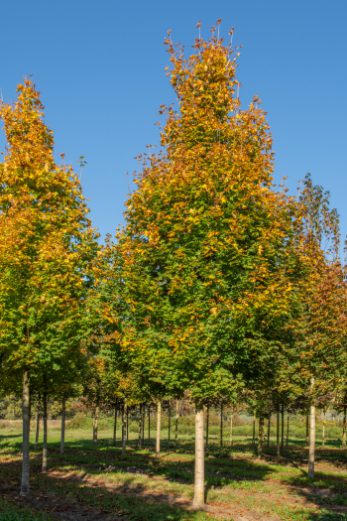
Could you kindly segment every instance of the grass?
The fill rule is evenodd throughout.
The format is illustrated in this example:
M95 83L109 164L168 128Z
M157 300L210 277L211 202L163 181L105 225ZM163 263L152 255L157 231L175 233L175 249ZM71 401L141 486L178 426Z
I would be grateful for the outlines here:
M45 474L40 473L40 451L32 451L32 498L24 501L18 497L21 440L18 424L6 422L6 429L0 430L0 490L5 499L0 504L0 521L37 521L62 519L100 521L120 520L139 521L216 521L222 519L229 521L279 521L347 521L347 452L338 447L338 440L332 425L327 446L317 448L317 472L314 480L309 480L306 473L306 447L293 422L291 443L280 461L275 460L274 447L269 448L262 459L254 457L250 440L251 424L236 426L232 451L226 446L221 451L217 445L218 427L212 425L212 444L206 458L208 508L203 512L194 512L190 508L193 491L193 425L190 418L181 426L178 446L164 439L162 455L158 458L153 451L154 440L143 450L136 449L137 426L135 422L131 423L129 444L125 456L121 458L121 449L111 445L112 427L108 419L102 420L98 445L92 443L90 421L74 421L68 427L65 455L59 455L59 426L57 422L50 423L49 472ZM165 439L166 431L165 424L162 434Z
M0 521L50 521L51 518L39 513L34 513L31 509L25 508L21 508L16 506L11 503L0 498Z

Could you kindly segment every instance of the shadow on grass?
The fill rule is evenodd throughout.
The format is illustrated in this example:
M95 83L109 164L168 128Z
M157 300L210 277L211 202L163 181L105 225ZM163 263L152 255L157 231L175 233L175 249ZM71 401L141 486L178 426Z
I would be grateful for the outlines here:
M105 516L99 519L107 519L106 514L112 515L112 519L162 521L166 520L179 521L205 519L204 515L189 510L193 489L193 454L183 454L184 447L180 447L180 452L163 453L160 458L148 450L135 451L135 444L131 444L123 458L119 447L115 448L104 442L96 445L88 440L69 443L64 455L59 454L58 444L51 444L49 448L49 467L54 470L46 474L40 474L40 452L33 453L31 462L33 495L50 497L50 501L54 503L53 495L59 497L60 508L66 508L66 503L78 504L81 510L87 507L95 512L91 516L82 519L98 519L99 512L104 512ZM271 470L269 466L244 460L233 460L229 454L209 453L206 459L207 490L225 486L236 480L249 481L263 480ZM3 463L0 468L3 483L2 488L8 494L18 493L20 466L19 460ZM41 503L30 505L40 510L47 500L40 499ZM55 507L51 509L57 511Z
M320 508L320 513L310 513L309 519L313 521L347 521L347 478L343 476L332 475L324 472L316 472L314 479L310 479L304 471L301 476L293 477L285 482L295 489L297 494L302 496L309 502L314 504Z

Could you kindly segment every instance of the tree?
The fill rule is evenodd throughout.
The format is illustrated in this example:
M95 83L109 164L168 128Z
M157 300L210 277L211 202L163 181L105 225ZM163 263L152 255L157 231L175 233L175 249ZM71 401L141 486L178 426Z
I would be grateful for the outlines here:
M18 389L18 379L22 379L23 397L23 467L21 493L25 496L29 491L29 454L30 390L41 390L45 396L56 391L69 372L71 378L78 373L85 353L82 341L86 332L85 314L83 310L87 288L90 282L88 267L96 248L95 236L87 216L88 211L82 195L79 180L70 167L56 166L53 155L53 135L43 121L43 109L39 94L30 80L26 80L18 89L18 99L13 106L3 104L0 111L8 145L7 154L1 167L0 198L0 348L3 371L10 375L14 388Z
M289 284L283 273L292 221L287 199L272 189L272 163L271 138L264 114L255 98L248 109L242 111L237 94L236 63L231 51L213 32L210 41L196 40L194 53L186 59L168 37L167 43L172 65L169 75L178 99L177 109L162 107L167 119L161 134L162 151L144 158L142 170L136 179L137 189L127 201L126 228L118 234L118 261L115 270L121 270L122 294L128 312L122 325L121 346L152 394L159 396L181 396L187 389L196 407L196 460L194 506L198 508L204 504L204 467L203 404L216 401L232 399L246 383L257 379L259 365L263 366L275 353L267 333L273 320L282 320L287 311Z
M287 326L287 349L285 349L282 378L279 386L280 390L289 393L294 400L301 400L309 409L309 477L314 478L315 448L315 427L316 405L324 404L338 394L338 390L346 378L346 364L342 363L346 356L347 320L346 312L347 296L344 271L339 260L339 220L335 209L330 209L328 193L320 186L314 185L310 176L306 176L299 198L302 218L298 231L297 246L298 260L296 276L292 298L292 315Z

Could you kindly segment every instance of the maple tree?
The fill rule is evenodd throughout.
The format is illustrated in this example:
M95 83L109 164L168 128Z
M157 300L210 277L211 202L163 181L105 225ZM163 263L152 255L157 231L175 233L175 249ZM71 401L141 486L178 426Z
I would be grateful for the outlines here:
M339 259L339 219L335 209L330 209L329 196L320 185L314 185L310 176L306 176L298 198L301 214L300 224L297 230L297 260L296 275L293 279L291 316L285 329L286 338L282 355L278 390L287 394L290 400L302 407L309 407L310 432L309 441L309 476L314 477L315 445L315 422L317 405L326 406L336 398L336 393L346 379L346 366L343 362L346 357L347 319L346 311L347 297L344 269Z
M29 412L30 388L34 391L39 389L46 400L49 393L54 393L67 378L76 378L84 356L82 341L86 328L83 304L89 280L88 267L96 248L95 234L87 217L88 212L81 190L79 180L70 167L61 167L56 164L53 155L53 135L43 121L43 108L39 94L31 80L26 80L18 89L18 98L13 106L2 104L0 114L3 121L8 149L0 170L0 323L0 347L3 373L10 373L16 387L19 376L23 378L23 468L21 494L29 493ZM45 452L43 467L45 470Z
M237 95L236 60L231 49L213 33L209 40L197 39L193 54L186 59L180 49L176 49L170 38L166 40L172 66L169 75L178 99L178 109L161 107L167 121L161 132L162 151L144 158L143 169L136 178L137 188L127 201L126 228L118 234L117 248L123 285L122 295L129 313L122 324L121 345L155 396L180 396L187 389L196 405L196 484L194 504L197 508L204 503L203 436L203 405L213 400L229 400L248 382L257 377L260 359L267 360L275 355L267 334L269 322L283 318L287 312L288 277L283 276L283 260L286 256L292 218L287 199L272 189L272 175L273 161L269 128L256 99L243 111Z

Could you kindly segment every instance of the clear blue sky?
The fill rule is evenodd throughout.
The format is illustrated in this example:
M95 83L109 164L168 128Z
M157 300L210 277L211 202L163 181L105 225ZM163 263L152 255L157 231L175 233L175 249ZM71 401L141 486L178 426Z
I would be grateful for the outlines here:
M218 18L222 18L222 31L225 35L232 25L236 30L234 42L242 45L238 75L242 84L241 99L246 104L255 93L261 97L272 128L276 158L276 180L288 175L288 184L292 189L307 172L311 172L315 181L324 185L331 193L332 201L341 215L343 231L347 232L347 169L346 165L347 143L347 0L341 0L157 0L61 0L57 1L37 0L3 0L1 4L1 47L0 87L6 102L15 99L15 88L25 75L31 75L42 93L48 123L55 133L57 153L64 152L68 162L77 165L79 156L84 155L88 162L82 173L83 187L91 208L93 221L102 234L113 231L122 220L123 204L131 186L132 171L137 167L134 157L145 150L146 144L158 144L158 108L161 103L169 103L175 99L164 72L167 56L162 42L168 28L172 28L174 39L183 43L189 49L196 35L195 23L200 19L203 24L203 36Z

